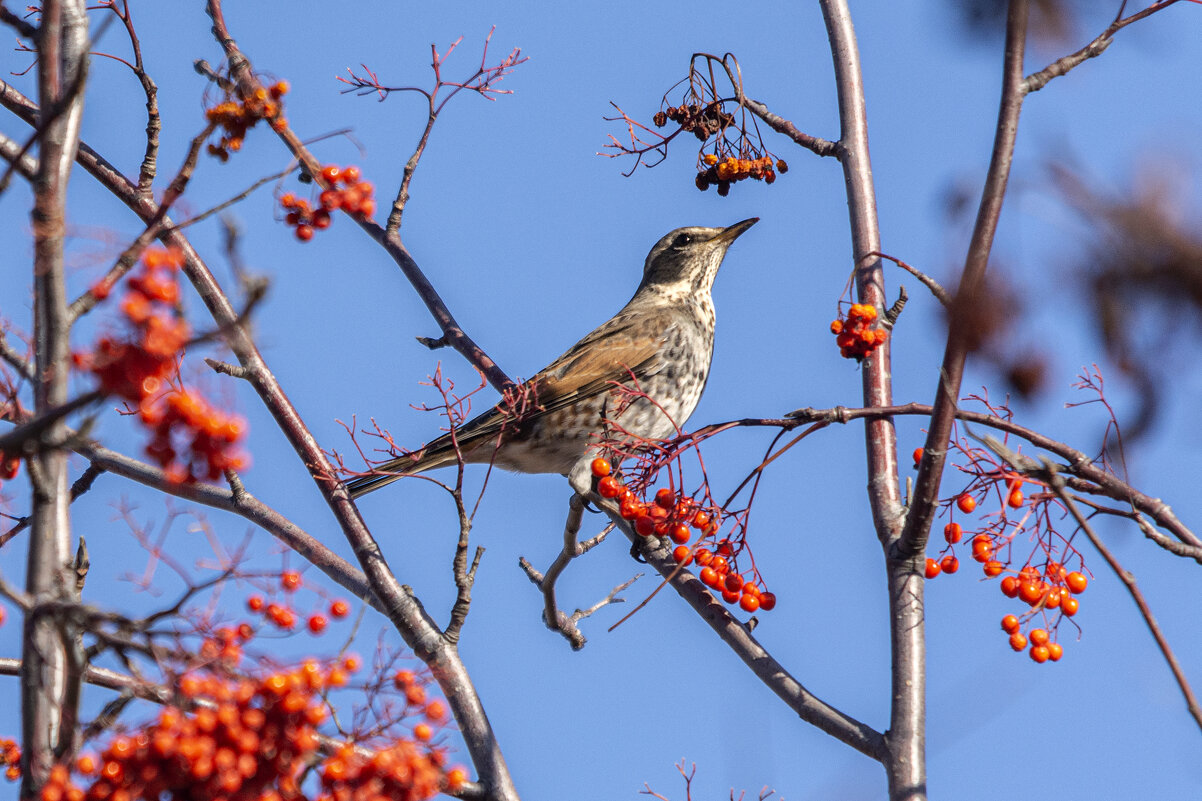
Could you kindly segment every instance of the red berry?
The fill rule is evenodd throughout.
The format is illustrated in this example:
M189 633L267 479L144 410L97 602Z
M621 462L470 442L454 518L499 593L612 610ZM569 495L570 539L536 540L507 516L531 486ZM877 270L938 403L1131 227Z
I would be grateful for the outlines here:
M941 571L939 563L934 558L927 558L925 565L925 577L928 579L932 579L940 575Z
M940 566L942 572L950 574L957 572L959 565L958 559L952 554L948 554L941 559Z
M655 503L660 507L666 510L670 510L674 508L676 504L676 497L674 492L669 488L661 488L656 492L655 499Z
M307 624L310 631L315 634L320 633L327 627L328 621L323 615L315 614L309 617Z
M970 514L975 510L977 503L974 497L966 493L960 495L957 499L956 504L959 509L966 514Z
M615 477L611 475L606 475L599 480L597 489L598 493L604 498L611 499L620 494L622 487Z
M1012 634L1018 631L1020 626L1020 621L1014 614L1008 614L1001 620L1001 628L1007 633Z
M944 529L944 536L946 541L950 544L957 544L962 538L963 529L959 523L951 522L946 525Z
M333 618L341 618L346 617L349 613L349 606L347 602L343 600L335 600L330 607L330 613Z
M591 469L592 473L595 477L602 478L610 475L612 469L610 463L604 458L598 457L593 460L591 464Z
M761 592L760 597L759 595L760 608L766 611L770 611L776 606L776 597L774 593L770 592Z
M1072 571L1065 578L1065 582L1069 590L1075 595L1084 592L1087 587L1088 581L1084 575L1076 571Z
M741 608L745 611L750 613L756 611L760 607L761 603L760 598L752 594L745 593L740 598L739 603Z

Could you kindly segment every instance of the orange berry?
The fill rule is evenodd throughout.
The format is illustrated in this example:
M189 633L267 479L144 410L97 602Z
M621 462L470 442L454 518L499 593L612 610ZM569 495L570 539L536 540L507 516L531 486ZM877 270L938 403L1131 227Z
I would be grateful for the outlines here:
M314 234L314 229L311 225L305 224L301 224L296 227L295 231L295 235L298 240L303 242L307 242L311 240Z
M422 742L427 742L431 739L433 732L430 726L425 723L420 723L414 726L413 730L414 738Z
M1001 562L994 560L988 560L983 566L983 571L986 576L990 577L994 577L1003 572L1004 568Z
M952 554L948 554L940 560L940 567L943 573L952 574L958 571L959 565L958 559Z
M264 599L260 596L254 595L247 598L247 606L249 610L256 613L261 611L264 606Z
M1068 574L1065 578L1065 582L1070 592L1075 595L1084 592L1087 587L1088 580L1081 572L1073 571Z
M719 574L712 566L706 566L699 572L699 577L703 584L712 588L717 586L720 580Z
M690 540L691 536L688 526L681 524L676 524L671 530L670 536L674 542L681 544L687 543Z
M925 577L928 579L932 579L940 575L941 571L939 563L934 558L927 558L925 565Z
M710 515L703 511L698 511L693 517L691 524L695 529L704 529L709 525L711 520Z
M1050 639L1049 633L1045 629L1040 628L1034 629L1029 633L1029 638L1032 644L1037 646L1046 645Z
M1070 597L1062 598L1060 606L1062 613L1070 617L1074 616L1079 611L1079 602L1075 597L1069 596Z
M341 171L336 165L325 165L321 171L321 176L323 180L330 184L335 183L341 175Z
M1018 598L1032 606L1038 603L1043 596L1044 592L1042 585L1034 582L1021 582L1018 591Z
M1024 496L1022 490L1018 488L1014 488L1009 494L1007 500L1007 504L1012 508L1018 508L1022 507L1024 500Z
M1010 645L1014 651L1023 651L1027 646L1027 639L1023 634L1016 632L1009 637L1009 641Z
M970 514L975 510L977 503L974 497L966 493L961 495L957 498L956 505L964 514Z
M300 574L296 571L286 571L281 574L281 584L284 590L288 592L293 592L301 586L302 580Z
M739 603L740 607L745 611L751 613L756 611L760 606L760 598L757 596L749 593L745 593L740 596Z
M447 790L455 790L462 786L467 780L467 776L466 771L462 768L457 767L450 770L446 773Z
M1049 653L1049 657L1051 661L1056 662L1060 660L1063 654L1063 647L1058 643L1053 642L1048 644L1047 646Z
M961 541L963 531L960 523L951 522L946 525L944 529L944 539L950 544L955 544Z
M921 461L924 451L923 447L917 447L913 452L913 459L915 467L918 467Z
M598 457L593 460L591 464L591 469L592 473L595 477L602 478L611 474L612 470L610 463L604 458Z
M328 626L328 620L322 615L318 614L314 614L309 617L307 624L310 631L315 634L321 633Z
M1004 616L1001 622L1001 628L1007 633L1012 634L1018 631L1020 626L1020 621L1014 614L1009 614Z
M687 565L692 562L692 554L688 546L682 544L677 546L673 551L673 559L679 564Z
M335 618L341 618L346 617L349 613L349 604L343 600L335 600L330 607L330 615Z
M1050 654L1049 646L1043 645L1033 645L1029 653L1030 658L1037 663L1041 664L1049 660Z

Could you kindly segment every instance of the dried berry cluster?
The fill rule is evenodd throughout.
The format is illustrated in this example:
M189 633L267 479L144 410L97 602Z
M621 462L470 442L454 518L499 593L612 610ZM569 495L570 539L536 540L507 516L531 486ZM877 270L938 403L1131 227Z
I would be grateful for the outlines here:
M207 152L224 163L229 159L230 153L240 150L247 131L262 119L268 119L273 129L279 130L286 126L286 121L281 115L282 106L279 101L289 90L287 81L280 81L268 88L258 86L249 97L243 97L238 100L228 99L206 110L205 115L208 120L222 129L222 138L218 144L208 144Z
M177 359L192 334L186 322L174 313L179 297L177 274L183 256L177 251L151 247L143 256L141 273L131 276L120 308L132 331L126 338L101 337L92 353L74 353L74 365L95 374L104 393L117 396L135 406L141 421L155 434L145 451L174 482L190 482L199 478L216 479L227 469L242 469L248 461L237 445L245 437L246 425L240 418L218 411L196 392L186 390L179 384ZM92 290L99 299L108 295L109 285L101 283Z
M735 123L735 116L725 111L720 101L713 101L703 106L696 103L684 104L675 107L669 106L666 110L656 113L652 120L657 127L664 127L669 120L678 124L684 131L693 133L698 139L703 141L720 133Z
M876 308L868 304L852 304L846 316L832 321L830 329L835 336L842 357L855 359L861 361L869 356L873 351L887 340L888 334L887 330L871 328L878 316Z
M720 510L700 508L693 498L664 487L657 491L652 502L643 501L613 473L612 466L605 458L596 458L592 464L592 472L596 480L597 493L603 497L619 500L621 517L632 522L637 533L645 537L667 537L677 544L672 556L677 563L686 566L695 561L702 567L698 577L706 586L719 591L725 603L736 604L749 613L761 609L769 611L775 607L776 599L773 593L760 590L753 574L750 580L735 568L735 548L728 539L713 543L713 548L701 547L705 539L714 537L720 527ZM688 544L694 531L700 532L700 539L692 548Z
M295 228L295 235L301 241L310 241L316 230L323 230L329 227L332 221L331 212L340 209L352 216L369 220L375 213L374 187L370 182L361 180L361 171L355 166L340 168L334 165L326 165L320 173L327 188L321 192L317 208L312 208L308 200L296 198L295 194L287 193L280 198L281 207L286 211L285 220L286 224Z
M362 664L353 656L322 665L312 659L291 670L271 670L258 677L237 676L227 672L238 664L240 634L233 629L221 629L201 647L201 655L215 661L208 669L187 673L176 684L177 705L164 708L157 718L134 734L114 736L102 753L79 756L72 770L61 764L55 767L41 794L41 801L135 801L142 798L180 801L306 801L311 797L300 786L315 767L320 789L314 801L371 801L381 798L420 801L465 781L463 769L444 770L445 749L428 743L437 728L444 726L447 715L442 701L426 701L424 686L413 674L407 674L400 717L418 717L411 736L395 737L372 751L349 743L332 749L320 740L318 728L328 718L326 692L345 686Z
M729 156L721 160L715 154L706 154L701 158L705 169L699 172L695 179L698 189L705 191L710 185L717 185L719 195L726 196L732 183L747 179L762 180L768 185L776 181L776 170L783 174L788 171L788 164L782 160L774 161L772 156L766 155L754 158L740 158Z

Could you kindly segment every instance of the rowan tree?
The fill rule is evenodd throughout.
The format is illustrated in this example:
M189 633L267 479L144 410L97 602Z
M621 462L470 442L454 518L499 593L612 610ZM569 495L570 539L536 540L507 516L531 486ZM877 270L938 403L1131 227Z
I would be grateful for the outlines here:
M560 11L521 10L483 30L480 10L357 8L355 17L266 14L214 0L189 11L154 4L54 2L0 13L18 39L3 92L4 240L11 260L2 294L2 672L12 677L0 758L20 797L59 801L141 798L517 798L562 793L690 798L860 795L919 798L970 783L975 797L1011 796L1016 786L1094 794L1128 787L1123 753L1102 732L1121 729L1124 741L1165 732L1192 756L1202 717L1191 683L1201 659L1190 625L1201 550L1187 468L1201 247L1191 169L1197 129L1197 2L1094 5L1020 1L914 11L851 11L833 0L792 18L680 7L679 23L633 33L631 16L589 20L587 34L548 33ZM581 499L558 476L511 476L473 465L406 479L369 500L352 501L343 485L502 399L515 413L539 402L520 383L628 297L650 241L681 224L725 225L753 215L764 220L731 254L717 285L718 349L706 401L672 441L633 443L608 427L599 440L593 493ZM1178 790L1190 780L1168 746L1133 787ZM1144 126L1158 132L1152 157L1129 141ZM936 20L962 37L905 37ZM1109 154L1083 128L1116 130ZM548 48L527 64L526 31Z

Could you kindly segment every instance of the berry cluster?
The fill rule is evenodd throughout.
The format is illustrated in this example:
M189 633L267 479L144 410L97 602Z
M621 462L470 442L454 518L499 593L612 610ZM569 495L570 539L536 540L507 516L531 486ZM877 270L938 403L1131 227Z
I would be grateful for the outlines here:
M275 627L284 631L291 631L296 625L298 618L296 611L291 604L266 600L262 595L252 595L246 601L247 609L253 613L262 615ZM302 578L297 571L287 570L281 573L281 587L285 593L293 593L302 586ZM314 611L308 616L306 626L312 634L321 634L327 627L330 621L323 612ZM328 616L336 619L346 618L350 611L349 605L345 600L338 599L329 603Z
M189 340L191 333L187 323L174 314L174 305L180 300L176 272L182 263L182 257L178 252L151 247L142 255L143 272L128 278L128 291L121 304L121 310L133 329L132 336L124 340L102 337L91 354L75 354L75 366L89 370L99 379L101 391L138 405L158 395L176 375L176 356ZM103 282L93 287L92 292L99 300L107 297L110 287Z
M722 132L735 124L735 116L725 111L721 101L713 101L703 106L696 103L683 104L675 107L670 106L654 115L653 122L658 127L664 127L669 120L678 124L682 130L693 133L699 140L703 141Z
M855 359L861 361L869 356L873 351L887 340L888 334L887 330L871 327L878 317L877 308L868 304L852 304L845 318L841 316L830 324L830 330L836 337L836 343L840 349L842 357Z
M153 431L153 437L145 450L146 454L163 468L167 478L174 483L192 483L199 479L216 480L227 470L242 470L249 464L248 456L236 447L246 434L246 424L239 416L227 414L213 407L199 394L181 388L166 395L162 403L142 403L139 408L139 419Z
M729 540L719 540L712 548L700 547L703 541L714 536L720 528L721 514L719 510L701 508L694 499L665 487L657 491L652 502L643 501L613 473L611 464L605 458L595 458L591 465L597 491L603 498L615 499L619 502L621 517L632 522L636 532L645 537L667 537L677 544L672 554L676 563L687 566L694 561L702 568L698 576L706 586L719 591L725 603L739 605L744 611L773 610L776 600L774 593L761 590L754 576L749 580L735 569L735 548ZM693 530L700 532L701 539L691 549L687 543L693 538Z
M274 130L279 130L287 125L281 114L280 98L290 90L287 81L279 81L269 88L257 87L249 97L241 97L238 101L228 99L206 110L205 115L208 121L220 127L223 132L220 143L207 145L207 152L224 163L229 159L230 153L240 150L247 131L262 119L268 119Z
M217 668L231 667L236 660L186 674L175 683L178 705L167 707L137 734L114 736L100 755L84 754L74 762L75 782L67 765L57 765L42 790L41 801L128 801L159 798L194 801L308 801L301 782L315 769L321 787L315 801L366 801L382 797L418 801L466 780L462 768L444 772L445 750L428 742L447 717L441 701L426 701L424 689L414 676L405 695L402 716L420 716L412 737L398 737L371 751L348 744L332 749L322 742L317 728L328 718L326 693L347 685L350 675L362 667L357 657L348 657L323 665L312 659L291 670L273 670L257 677L235 676ZM202 656L225 648L240 635L224 628L201 649Z
M133 331L127 339L101 338L92 352L73 355L74 364L96 376L104 393L117 396L135 406L141 421L154 432L145 453L163 468L168 478L175 482L192 482L199 478L216 479L227 469L242 469L248 462L236 445L245 437L246 424L238 418L213 408L204 398L179 386L177 357L192 336L188 324L174 313L180 296L176 273L183 260L180 252L152 247L142 256L143 271L130 277L121 310ZM110 287L102 282L91 290L99 299L107 296Z
M17 781L21 775L20 765L21 753L20 747L14 740L6 738L0 738L0 767L4 768L5 777L10 781Z
M317 208L312 208L308 200L297 198L293 193L286 193L279 200L285 212L285 223L295 228L295 235L301 241L310 241L316 230L325 230L332 222L331 211L341 209L351 216L369 220L375 214L374 186L369 182L361 180L360 169L352 165L342 169L334 165L326 165L321 172L321 177L328 188L320 193Z
M719 195L726 196L729 192L731 184L746 179L762 180L767 184L775 183L777 171L783 174L789 169L785 160L774 160L772 156L766 155L755 158L741 158L730 156L720 160L716 154L705 154L702 158L703 169L698 172L695 181L698 190L705 191L711 185L717 185Z
M1016 571L1011 568L1005 555L1010 539L998 533L1002 529L992 528L972 535L970 542L972 559L981 565L986 579L1002 576L998 587L1007 598L1016 598L1028 607L1021 616L1006 615L1001 626L1010 637L1010 646L1017 651L1029 650L1030 657L1036 662L1059 661L1063 653L1062 647L1051 639L1063 619L1075 617L1080 607L1078 596L1086 589L1089 580L1082 572L1069 570L1048 551L1048 559L1040 568L1029 562ZM926 558L925 577L932 579L943 573L956 573L960 564L951 548L965 539L964 527L953 520L944 526L943 535L948 547L941 559ZM997 479L1002 511L1022 508L1028 501L1023 492L1023 478L1010 474L1005 479L1003 493L1001 475ZM961 513L972 514L978 507L977 498L965 491L955 498L954 505ZM1033 627L1024 635L1020 628L1038 615L1045 627ZM921 457L921 448L914 453L916 464ZM1049 615L1059 613L1048 626Z

